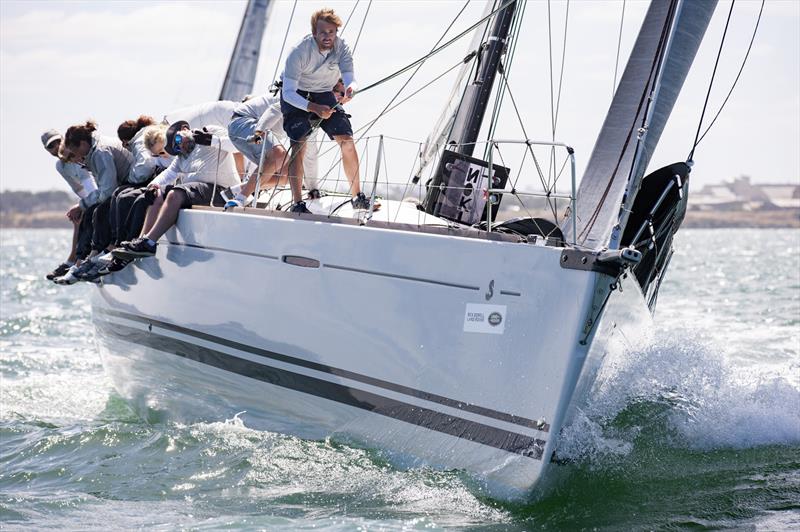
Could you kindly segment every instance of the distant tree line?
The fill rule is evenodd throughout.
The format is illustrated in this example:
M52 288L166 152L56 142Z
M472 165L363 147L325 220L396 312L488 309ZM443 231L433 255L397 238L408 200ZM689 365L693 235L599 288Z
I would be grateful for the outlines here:
M54 211L64 213L73 205L78 201L73 194L62 191L51 190L53 191L34 192L28 191L4 191L0 192L0 212L6 215L13 214L19 214L38 213Z

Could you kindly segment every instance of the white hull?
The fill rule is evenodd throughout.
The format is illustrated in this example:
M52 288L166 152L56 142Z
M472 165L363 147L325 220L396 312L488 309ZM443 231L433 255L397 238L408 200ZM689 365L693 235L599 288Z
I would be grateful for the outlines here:
M297 218L191 210L182 212L177 226L161 241L156 258L144 259L105 279L92 301L101 354L120 394L137 405L162 411L177 421L223 420L243 411L246 425L316 439L331 436L386 450L398 465L465 469L486 485L492 495L507 499L528 497L546 471L571 404L591 383L614 331L628 331L649 315L635 281L624 281L624 292L613 291L603 317L586 346L581 343L596 289L611 278L592 271L561 268L561 248ZM500 324L471 322L467 312L500 313Z

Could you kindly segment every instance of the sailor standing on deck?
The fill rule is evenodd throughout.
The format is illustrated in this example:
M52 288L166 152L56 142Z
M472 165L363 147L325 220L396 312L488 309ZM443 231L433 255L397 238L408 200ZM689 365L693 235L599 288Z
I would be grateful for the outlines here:
M331 90L341 77L345 87L345 94L340 103L345 104L352 98L355 84L352 54L348 46L337 34L342 22L332 9L323 9L315 12L311 18L312 34L308 35L288 54L282 78L281 107L283 114L284 128L291 141L289 176L293 200L292 213L310 213L302 198L302 171L306 140L312 131L312 121L338 143L341 149L344 170L350 184L353 207L357 209L369 209L369 202L360 189L359 165L358 156L352 137L352 127L346 114L337 107L337 99Z

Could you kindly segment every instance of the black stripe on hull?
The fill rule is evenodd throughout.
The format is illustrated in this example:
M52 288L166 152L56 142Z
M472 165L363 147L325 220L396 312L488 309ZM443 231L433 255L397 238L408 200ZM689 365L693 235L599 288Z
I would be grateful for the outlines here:
M550 428L549 424L468 403L383 380L371 377L347 370L326 365L270 351L187 328L145 317L108 309L95 309L96 312L118 317L176 332L259 356L272 359L334 375L424 400L517 425L547 433Z
M114 323L96 321L95 325L102 334L198 362L250 378L354 407L431 430L541 461L546 441L542 440L432 410L340 384L239 358L207 347Z

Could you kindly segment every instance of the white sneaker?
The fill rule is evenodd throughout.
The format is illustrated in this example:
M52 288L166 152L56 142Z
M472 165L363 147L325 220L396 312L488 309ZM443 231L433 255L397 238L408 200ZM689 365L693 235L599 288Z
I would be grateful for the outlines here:
M246 198L241 194L237 194L235 197L228 199L224 207L224 210L228 210L230 208L242 208L246 202Z
M63 285L69 285L77 283L79 280L75 274L80 266L74 265L69 268L66 274L53 280L56 284Z
M106 266L110 264L114 257L110 251L105 253L94 257L90 260L98 265L102 266Z

